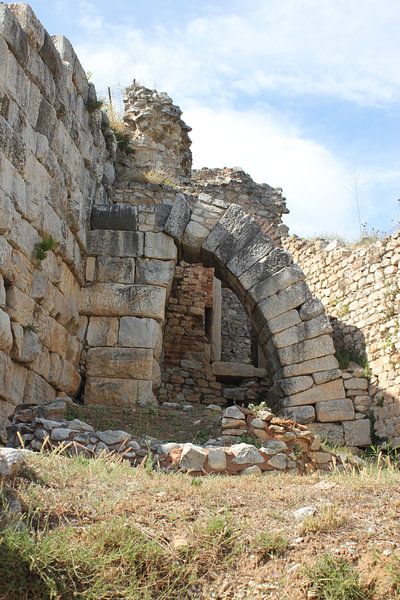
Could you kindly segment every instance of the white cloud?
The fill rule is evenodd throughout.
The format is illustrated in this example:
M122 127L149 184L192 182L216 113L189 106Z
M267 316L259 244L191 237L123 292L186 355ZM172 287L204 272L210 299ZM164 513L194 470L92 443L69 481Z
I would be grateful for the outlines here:
M192 127L194 161L196 166L241 166L256 179L283 188L291 214L286 220L296 233L311 234L329 229L342 234L356 233L358 229L354 199L345 187L350 173L363 168L346 164L327 148L308 137L296 124L293 117L258 101L272 93L291 99L296 104L306 94L353 102L365 106L392 105L400 101L400 71L398 67L400 55L400 3L396 0L267 0L236 0L230 11L202 10L202 16L180 23L178 14L174 30L159 24L145 30L128 21L122 26L115 26L96 13L96 7L86 0L81 0L80 24L91 35L75 46L85 68L92 72L100 94L105 96L107 86L115 84L114 91L126 86L134 78L144 84L169 93L184 111L184 118ZM373 219L374 209L371 198L365 198L365 214ZM246 110L237 110L237 101L246 98ZM379 177L381 169L376 168L375 177Z

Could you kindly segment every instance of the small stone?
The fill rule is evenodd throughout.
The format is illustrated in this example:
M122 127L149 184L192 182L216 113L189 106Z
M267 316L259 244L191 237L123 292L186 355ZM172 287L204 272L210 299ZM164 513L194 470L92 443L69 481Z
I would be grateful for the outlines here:
M119 430L114 431L112 430L107 430L100 432L96 432L98 437L100 441L107 445L119 444L124 442L128 440L132 436L126 432Z
M300 508L293 512L293 516L296 521L299 522L303 521L306 518L315 515L317 511L316 507L312 506L307 506Z
M244 420L245 419L245 415L244 414L240 409L240 408L234 405L226 408L223 414L223 417L227 418Z
M204 449L198 446L188 443L189 444L184 444L179 464L180 468L185 470L198 472L203 470L205 460L206 456Z
M0 479L7 479L15 477L19 475L25 463L25 455L23 450L8 448L0 448Z
M252 445L244 443L234 444L236 445L231 446L229 450L234 456L233 462L237 464L244 464L261 463L265 461L256 447Z
M262 474L262 470L257 465L253 465L246 468L242 471L241 472L240 474L245 476L248 475L261 476Z
M288 450L288 447L285 442L277 440L269 440L265 442L260 450L265 453L270 455L273 454L284 452Z
M226 456L225 451L221 448L217 448L208 450L208 467L214 471L223 471L226 467Z
M286 455L282 453L279 453L271 457L268 462L268 464L276 469L280 470L284 470L286 468L287 464L287 459Z

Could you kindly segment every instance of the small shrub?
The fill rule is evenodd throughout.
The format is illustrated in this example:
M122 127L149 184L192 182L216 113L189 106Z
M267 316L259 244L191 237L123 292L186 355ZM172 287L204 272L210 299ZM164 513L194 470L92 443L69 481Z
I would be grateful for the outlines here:
M36 259L40 262L46 259L48 252L57 249L58 243L51 235L43 238L41 242L36 245L35 250L35 255Z
M343 348L336 351L336 357L338 361L340 369L347 369L350 363L353 362L357 364L365 369L369 369L368 360L366 356L360 353L354 349Z
M368 600L370 596L369 592L361 585L359 576L357 572L349 562L343 558L334 556L329 554L325 554L312 566L305 569L308 578L310 583L309 588L312 593L312 597L318 600Z
M244 433L238 437L241 443L249 444L258 447L260 447L260 441L255 435L248 433Z
M271 558L283 556L288 548L289 546L289 541L283 532L275 531L270 532L266 531L261 533L256 537L255 544L258 554L263 561Z
M257 404L249 404L248 407L251 412L256 415L264 411L271 411L266 402L263 401Z

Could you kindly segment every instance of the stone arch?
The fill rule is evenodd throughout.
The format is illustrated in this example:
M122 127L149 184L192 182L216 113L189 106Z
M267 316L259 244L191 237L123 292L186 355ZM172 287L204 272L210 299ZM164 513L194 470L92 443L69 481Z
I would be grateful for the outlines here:
M321 302L312 296L302 271L293 261L292 256L273 242L262 230L261 225L238 205L226 203L202 193L192 207L183 194L178 194L174 205L95 207L92 212L91 226L92 230L89 236L89 253L95 256L130 257L136 257L136 282L88 284L83 295L81 314L111 316L122 321L142 319L142 330L148 333L151 322L163 324L165 306L174 271L163 282L152 272L162 260L174 265L178 259L214 268L217 277L234 291L243 304L258 335L259 344L267 360L273 385L272 396L275 401L274 409L303 422L319 421L329 422L354 418L354 409L349 409L341 376L335 356L330 324ZM127 386L124 362L139 361L129 376L134 381L141 360L145 366L145 374L137 383L138 394L145 390L147 395L159 376L159 357L154 349L151 359L149 348L137 350L124 350L103 349L89 350L89 354L99 366L98 374L90 363L87 373L100 383L102 371L112 373L102 367L109 359L116 364L116 375L110 375L123 380L104 384L104 394L112 392L115 402L120 390L134 390L135 385ZM137 278L139 264L146 269L145 279ZM121 354L121 365L114 355ZM111 260L112 274L116 268Z
M275 409L302 421L336 420L331 414L339 408L338 401L346 401L343 383L335 356L335 350L331 336L332 328L321 301L313 297L305 280L305 275L298 265L294 264L290 253L277 246L269 236L263 233L261 225L238 205L214 199L206 194L200 194L194 207L190 209L184 197L180 197L172 208L164 227L164 232L173 237L177 246L179 257L190 263L201 263L207 267L213 267L218 278L234 291L242 303L258 335L259 344L266 358L274 385L271 394L275 401Z

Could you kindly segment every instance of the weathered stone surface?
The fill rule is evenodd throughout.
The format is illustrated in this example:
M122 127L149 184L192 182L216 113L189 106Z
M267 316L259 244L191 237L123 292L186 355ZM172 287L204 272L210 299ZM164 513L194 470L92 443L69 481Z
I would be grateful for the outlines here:
M295 406L288 408L284 409L283 413L286 418L289 418L301 424L305 424L312 423L315 419L315 410L314 406L310 405L305 405L301 406Z
M21 27L26 34L29 42L36 50L40 50L44 42L45 32L44 28L37 18L29 5L17 3L10 3L8 6L11 12L16 16Z
M277 440L268 440L263 443L263 445L260 450L266 454L270 455L287 451L288 448L285 442Z
M343 424L344 430L345 441L347 445L351 446L355 446L362 447L368 446L372 443L371 436L371 425L369 419L363 419L359 420L350 422L350 421Z
M263 463L264 460L260 453L255 446L249 444L243 443L232 445L229 449L230 453L234 455L233 462L236 464L250 464Z
M337 380L316 386L313 387L300 393L289 396L282 401L285 408L287 407L304 405L317 403L324 404L329 400L339 400L345 398L345 394L342 380ZM331 421L334 419L329 419Z
M42 347L37 333L29 329L25 330L18 328L18 334L22 333L21 337L18 336L16 340L17 344L14 344L12 355L17 361L24 363L32 363L41 354Z
M268 330L273 334L277 334L294 326L302 322L301 321L298 310L292 309L287 312L277 316L273 318L268 321Z
M316 318L317 317L325 312L324 306L320 300L316 298L313 298L304 303L299 312L302 320L305 321Z
M301 323L283 331L273 336L274 345L278 348L282 348L310 339L326 334L330 334L332 332L332 328L326 315L321 315L317 317Z
M6 295L7 311L10 318L18 322L25 327L33 322L33 315L35 308L35 302L28 295L24 293L16 286L12 286L7 289Z
M243 412L241 411L239 407L235 406L231 406L226 408L223 414L224 417L232 419L245 420L245 416Z
M156 320L147 318L125 317L120 318L120 325L118 341L120 346L140 348L149 348L154 350L156 355L159 355L161 351L162 339L162 332L160 324Z
M249 269L273 250L274 245L270 237L261 232L260 232L242 248L227 262L227 268L233 276L240 277L243 273Z
M144 234L140 232L104 230L100 236L98 231L89 231L87 241L89 255L98 256L103 255L113 257L137 257L143 255L144 245Z
M312 458L316 464L325 464L330 463L332 459L332 455L330 453L326 452L322 452L316 451L311 454Z
M319 372L313 374L313 376L315 383L320 384L328 382L338 378L341 376L341 371L338 369L332 369L328 370Z
M116 204L111 206L93 206L91 213L91 229L96 230L110 230L133 231L137 230L137 208L129 205L120 205ZM102 234L98 233L100 238Z
M276 382L279 387L284 395L287 396L301 392L310 388L313 386L314 382L313 378L311 376L307 376L303 376L295 377L291 378L283 379Z
M290 265L292 266L285 267L276 273L270 276L266 279L258 283L249 290L249 300L253 305L257 304L262 300L267 298L288 287L293 284L304 281L305 277L304 274L298 265Z
M56 394L54 388L40 376L32 371L28 371L24 390L23 397L25 403L44 404L53 400Z
M107 317L90 317L86 338L88 345L93 347L104 346L116 346L118 339L118 328L119 324L117 318Z
M7 313L0 309L0 350L3 350L9 353L13 345L13 337L12 335L10 319Z
M98 431L97 436L100 441L108 445L121 444L125 442L131 438L130 434L124 431L120 430L107 430L105 431Z
M226 456L225 451L221 448L217 448L208 450L208 467L214 471L223 471L226 467Z
M344 442L344 432L343 425L339 425L336 423L328 423L324 424L320 423L312 423L308 426L311 431L317 435L323 440L335 445L342 445Z
M278 453L270 458L268 461L268 464L276 469L280 470L284 470L286 468L287 464L287 459L286 455L282 453Z
M26 451L10 448L0 448L0 480L5 479L11 479L18 476L21 472L25 464Z
M263 319L268 321L279 315L280 315L300 306L309 298L311 294L307 285L303 281L292 285L284 289L272 296L260 302L257 306L255 310Z
M139 382L133 379L121 379L117 378L109 379L101 377L87 377L85 389L85 404L97 404L110 406L123 405L135 405L137 402L137 391Z
M170 286L172 283L175 271L175 261L171 261L151 259L137 259L136 268L136 283L165 286Z
M226 362L214 362L212 365L212 369L214 374L219 376L244 377L255 377L255 370L254 366L242 363ZM258 375L259 376L265 375L265 370Z
M324 372L328 370L336 369L338 368L338 364L337 360L333 354L331 354L319 358L307 360L297 364L287 365L282 368L282 373L283 377L291 377L308 374L313 374L317 372Z
M249 290L259 283L267 279L282 269L291 265L293 260L290 254L280 248L275 248L256 263L239 277L239 281L245 290Z
M344 382L344 385L347 390L367 390L368 388L368 380L365 378L358 378L354 377L350 379L346 379Z
M190 208L183 194L178 194L164 227L164 232L179 242L180 242L182 238L187 225L188 225L190 218Z
M27 38L19 22L12 13L7 5L3 4L0 4L0 32L15 55L20 63L24 66L27 62L29 50L28 45Z
M121 257L97 256L96 263L95 273L93 277L97 282L106 282L131 284L135 283L135 258Z
M241 471L240 470L240 475L245 476L250 476L248 475L257 476L261 476L262 474L262 470L257 465L253 465L248 467L247 467Z
M332 339L329 335L323 335L318 337L295 344L285 348L278 348L278 354L282 365L289 365L298 363L332 354L333 355L335 351Z
M144 256L148 258L164 260L176 260L177 256L177 248L173 238L163 233L145 232Z
M151 379L153 366L153 354L152 350L139 348L90 348L87 354L87 374L94 377L130 379Z
M316 413L318 421L323 422L335 422L353 420L354 418L354 407L352 401L349 399L341 398L343 399L335 399L319 402L316 403ZM322 385L332 385L328 383Z
M163 320L166 294L165 288L156 286L112 284L106 283L98 283L89 286L81 290L80 309L81 314L104 316L142 316L151 317L159 320Z
M196 260L201 262L201 248L203 243L209 234L209 230L201 224L195 221L191 220L186 227L182 240L182 245L184 256L189 262Z
M203 470L206 454L203 448L188 443L183 445L182 452L179 463L180 468L185 470L198 472Z

